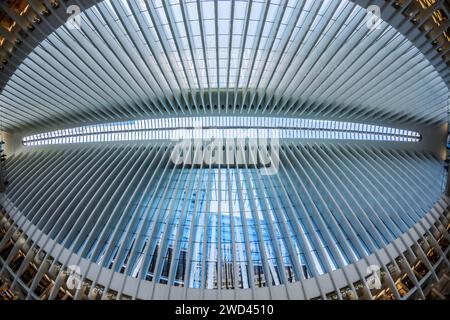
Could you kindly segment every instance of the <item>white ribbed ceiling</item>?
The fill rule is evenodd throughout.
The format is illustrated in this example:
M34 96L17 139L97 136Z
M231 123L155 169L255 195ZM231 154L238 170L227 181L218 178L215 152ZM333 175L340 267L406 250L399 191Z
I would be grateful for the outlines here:
M445 83L424 56L401 34L384 22L375 31L368 28L366 10L348 1L281 1L207 1L172 0L168 1L107 0L82 13L80 29L72 29L67 23L52 34L36 48L16 71L1 94L0 103L3 125L6 130L51 127L149 117L202 115L209 112L309 117L390 123L436 123L446 121L449 91Z

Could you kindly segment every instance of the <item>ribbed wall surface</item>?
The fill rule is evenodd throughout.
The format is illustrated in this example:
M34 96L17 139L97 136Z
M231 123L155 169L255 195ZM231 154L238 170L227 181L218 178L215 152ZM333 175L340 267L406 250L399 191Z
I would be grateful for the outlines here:
M26 299L172 298L408 299L425 297L448 277L450 244L449 198L444 193L448 168L438 147L444 148L442 126L448 122L449 90L447 1L370 1L381 10L383 19L377 27L367 23L369 1L306 0L164 1L115 0L97 1L27 1L0 3L0 128L14 135L5 170L7 177L0 173L0 185L8 188L0 196L0 283L1 293ZM243 127L262 134L262 121L272 131L282 130L276 149L262 147L255 156L251 144L218 147L226 160L215 164L213 156L196 163L174 161L176 138L191 139L185 131L174 137L183 117L197 124L186 126L194 131L205 116L228 116L227 121L210 122L202 132L202 149L193 149L194 158L205 150L209 129L237 129L238 137L246 136ZM71 3L80 5L80 26L67 22L66 11ZM380 269L381 287L373 288L371 267ZM80 268L80 287L72 287L73 266ZM272 155L270 169L258 162L266 151ZM16 152L20 139L31 135L21 150ZM347 123L326 125L321 120L339 120ZM295 132L283 129L296 121ZM376 131L385 133L385 140L371 134ZM302 126L303 118L314 127ZM110 124L116 121L127 121L124 125Z
M264 170L246 166L238 168L212 166L207 163L199 167L183 165L175 168L170 160L172 147L170 141L164 145L136 144L76 147L71 149L39 149L15 155L8 160L9 187L6 195L27 219L66 248L103 266L128 275L158 282L197 288L248 288L292 282L326 273L363 258L392 242L416 223L439 199L444 188L445 172L441 162L427 154L373 147L321 144L304 144L284 142L280 151L280 167L277 175L264 175Z
M311 116L338 119L352 119L390 123L441 124L447 120L448 88L444 80L425 56L412 42L384 21L376 28L368 27L367 11L349 1L287 0L283 1L155 1L120 0L102 2L81 13L79 29L66 23L41 42L23 61L0 94L0 109L4 115L3 125L8 129L30 129L78 124L144 117L195 115L218 113Z

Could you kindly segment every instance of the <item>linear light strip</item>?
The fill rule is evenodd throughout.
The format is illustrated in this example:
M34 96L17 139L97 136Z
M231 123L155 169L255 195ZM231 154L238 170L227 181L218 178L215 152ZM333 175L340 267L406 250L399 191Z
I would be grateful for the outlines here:
M401 141L414 142L419 141L421 137L419 133L414 131L368 124L337 121L291 118L257 117L238 117L195 117L151 119L93 125L54 131L24 137L23 142L25 146L52 144L78 143L104 141L156 140L165 139L198 138L208 139L215 138L259 138L272 137L302 139L341 139L358 140Z

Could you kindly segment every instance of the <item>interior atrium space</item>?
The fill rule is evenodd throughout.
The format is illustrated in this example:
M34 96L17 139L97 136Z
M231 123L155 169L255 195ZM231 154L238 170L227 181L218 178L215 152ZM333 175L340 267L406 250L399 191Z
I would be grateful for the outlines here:
M0 300L325 300L450 300L450 186L448 179L450 152L450 0L9 0L0 2Z

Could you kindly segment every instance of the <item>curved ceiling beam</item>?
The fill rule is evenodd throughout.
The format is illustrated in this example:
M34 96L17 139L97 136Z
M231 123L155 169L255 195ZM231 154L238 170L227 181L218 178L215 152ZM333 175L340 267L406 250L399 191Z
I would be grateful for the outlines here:
M1 91L20 64L36 46L67 21L68 16L67 9L72 5L78 5L82 12L104 0L91 0L61 1L49 0L43 1L30 0L26 1L16 1L16 3L29 3L27 14L20 15L21 8L10 8L4 1L0 5L1 11L14 21L10 32L0 27L0 38L3 42L0 53L3 70L0 71L0 91ZM382 0L349 0L364 8L374 5L380 6L381 18L401 33L408 39L426 56L450 87L450 45L444 34L448 29L450 19L445 20L438 26L436 22L432 23L433 16L437 11L450 18L448 0L437 0L434 5L427 8L422 8L417 0L392 0L388 1Z
M4 65L0 67L0 91L4 89L11 76L15 74L17 69L32 51L67 20L70 6L74 4L80 6L80 11L84 11L90 7L97 4L103 0L85 1L45 1L45 6L39 0L30 0L28 1L15 1L16 7L11 8L5 3L0 4L0 8L9 16L13 18L9 33L0 30L0 35L3 39L0 55ZM442 9L448 17L448 13L443 1L438 1L430 7L417 9L418 1L372 1L350 0L358 5L366 8L370 5L379 5L382 19L386 21L411 41L411 47L422 52L430 63L429 67L435 68L445 82L441 82L441 96L444 92L445 85L449 86L448 52L448 42L442 42L442 38L449 22L445 21L439 26L434 28L429 23L430 17L434 17L434 12ZM290 110L294 108L296 110L301 107L304 113L311 114L317 113L317 110L326 110L326 116L332 117L337 113L358 119L390 121L400 121L407 123L433 121L435 112L433 108L429 110L429 118L420 118L417 113L413 119L414 112L410 114L395 112L385 108L390 105L407 105L414 109L410 103L410 97L402 100L384 100L378 103L380 108L372 110L361 109L354 105L340 105L336 102L332 106L322 102L302 101L300 106L294 105L298 102L294 97L290 99L276 98L272 104L280 104ZM133 115L148 116L148 113L157 112L164 108L171 108L174 114L183 113L183 105L192 103L197 104L193 108L198 111L203 106L207 107L207 101L211 102L211 97L214 92L211 88L211 78L206 80L206 85L201 85L198 93L191 89L191 84L196 85L190 78L187 83L190 89L187 93L172 92L170 100L167 94L162 95L171 101L161 101L161 95L153 93L150 106L137 101L130 106L131 110L123 109L119 102L112 111L115 118L119 117L125 119L130 115L129 110L135 111ZM18 112L16 116L19 122L31 118L41 119L33 124L39 123L39 126L48 126L56 120L62 124L73 124L75 120L80 123L87 122L96 122L109 119L108 115L101 110L96 110L97 106L91 106L90 113L81 114L74 112L68 114L72 106L66 105L67 112L57 111L59 119L42 118L39 109L35 112L23 112L13 106L5 111L7 119ZM401 67L401 71L407 69L410 75L421 69L411 69L417 60L413 60L414 55L409 52L399 61L393 60ZM408 79L408 83L398 80L389 87L393 88L408 87L412 79ZM283 97L291 97L290 93L300 83L294 82L288 91L282 90ZM428 98L424 99L423 94L418 96L416 102L425 105L431 104ZM179 83L180 79L175 75L174 88L182 89ZM239 95L235 88L234 97L230 96L236 106L236 100ZM264 102L264 114L268 105L272 101L273 95L269 101ZM17 92L21 95L28 92L25 87ZM373 89L364 88L370 93L380 87L376 85ZM309 96L316 94L316 89L308 91ZM14 128L14 124L9 124L6 119L5 126ZM10 101L12 93L8 92L6 101ZM378 66L374 61L369 64L373 67ZM310 69L311 62L308 62L306 69ZM30 4L21 7L17 3ZM245 88L245 95L247 95L248 82ZM383 75L388 71L392 73L393 70L384 70ZM224 105L233 104L232 100ZM435 41L435 48L430 42ZM422 94L425 87L420 87ZM363 97L370 97L367 92ZM361 103L362 99L358 99L357 104ZM164 88L156 88L158 92ZM195 92L195 100L191 95ZM422 74L423 81L429 81L424 78ZM164 44L163 49L169 45ZM34 89L29 92L36 93ZM172 91L172 86L167 87ZM208 71L205 76L208 78ZM351 99L355 100L352 94ZM332 54L328 52L328 57ZM29 101L29 97L24 100ZM175 104L176 109L172 109Z

